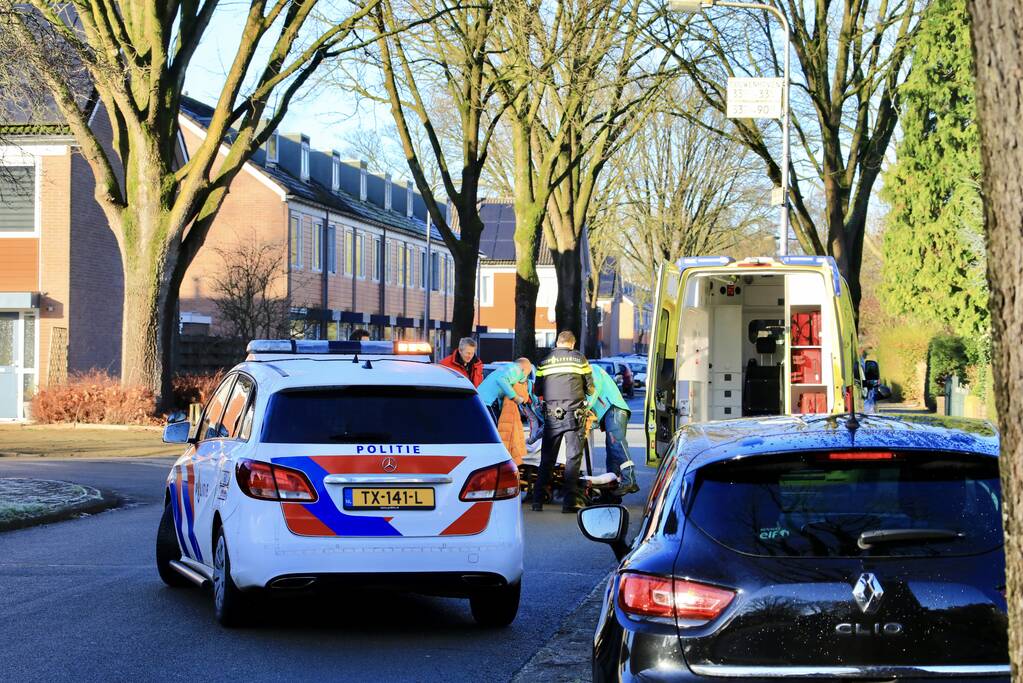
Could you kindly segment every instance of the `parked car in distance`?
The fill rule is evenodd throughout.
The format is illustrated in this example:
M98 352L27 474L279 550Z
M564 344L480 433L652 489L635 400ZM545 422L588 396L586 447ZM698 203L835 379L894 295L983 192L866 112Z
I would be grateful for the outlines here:
M647 361L645 357L637 357L634 355L628 355L601 359L624 363L631 370L633 377L633 384L634 388L643 388L645 384L647 369Z
M635 538L627 542L628 510L621 506L590 507L578 512L579 527L589 539L610 544L621 563L607 585L594 639L593 681L711 681L721 678L762 681L788 678L944 681L1009 681L1005 560L1001 522L997 432L988 422L948 418L857 414L758 418L689 425L678 432L664 456Z
M627 363L619 359L602 359L591 360L590 363L601 366L610 376L614 378L619 387L626 398L632 398L635 394L635 390L632 371Z

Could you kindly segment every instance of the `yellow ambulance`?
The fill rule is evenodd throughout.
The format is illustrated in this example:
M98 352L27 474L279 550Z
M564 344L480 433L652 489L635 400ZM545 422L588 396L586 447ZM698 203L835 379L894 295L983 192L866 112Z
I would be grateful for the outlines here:
M841 413L862 409L862 383L853 308L848 288L832 257L810 256L756 257L738 261L723 256L682 258L677 264L664 263L660 269L649 355L645 412L648 463L659 462L681 424L746 417L814 413Z

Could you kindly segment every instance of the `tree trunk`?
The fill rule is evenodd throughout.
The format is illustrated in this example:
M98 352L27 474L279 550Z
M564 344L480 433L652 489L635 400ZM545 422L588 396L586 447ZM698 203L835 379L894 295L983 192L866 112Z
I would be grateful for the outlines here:
M455 276L452 318L451 326L453 346L458 340L464 337L472 336L474 329L475 301L478 263L479 233L475 232L475 244L471 244L472 240L469 235L463 233L466 244L453 253Z
M582 273L578 247L561 252L552 249L551 252L557 277L556 324L558 331L571 330L575 335L577 339L582 339Z
M999 426L1001 431L1001 470L1007 575L1007 598L1009 621L1009 651L1014 681L1023 680L1023 346L1018 342L1023 336L1023 244L1019 219L1023 212L1023 137L1019 123L1023 116L1023 101L1020 97L1018 83L1023 70L1023 9L1017 0L971 0L969 6L973 21L973 42L977 75L977 104L984 174L985 216L988 234L988 277L991 290L990 303L993 340L993 375Z
M161 328L161 319L165 326L173 324L174 320L165 320L163 313L166 309L168 288L163 280L163 259L159 257L157 265L152 262L148 254L139 254L132 259L125 270L122 333L122 364L121 368L122 384L129 386L141 386L152 390L160 402L163 388L162 379L164 339L166 334Z
M514 235L516 250L515 328L514 353L515 357L526 357L536 361L535 319L536 315L536 301L539 288L539 280L536 268L537 257L539 252L540 232L544 214L543 205L532 202L522 202L516 201L516 227Z

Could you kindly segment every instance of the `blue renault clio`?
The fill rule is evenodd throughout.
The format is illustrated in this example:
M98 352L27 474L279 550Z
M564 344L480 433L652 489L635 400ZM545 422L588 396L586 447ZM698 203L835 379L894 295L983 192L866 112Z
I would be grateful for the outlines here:
M590 507L579 512L580 527L588 538L610 544L622 562L609 581L594 641L594 681L832 680L889 680L907 678L917 681L1008 680L1007 616L997 434L991 423L924 416L853 415L748 419L692 425L680 431L662 461L635 539L627 541L628 511L620 506Z

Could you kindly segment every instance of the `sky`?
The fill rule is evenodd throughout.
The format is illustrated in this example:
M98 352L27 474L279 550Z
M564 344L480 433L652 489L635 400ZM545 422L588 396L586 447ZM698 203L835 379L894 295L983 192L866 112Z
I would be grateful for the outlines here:
M337 149L344 154L351 145L346 138L362 131L376 131L382 135L389 135L393 128L393 121L387 108L375 106L366 101L359 102L354 96L337 86L323 84L307 85L291 103L288 113L279 129L281 133L303 133L309 136L313 147L319 149ZM192 60L186 77L185 90L187 95L213 105L219 96L227 72L238 47L241 30L249 6L249 2L222 2L215 13L204 39ZM265 62L266 49L253 60L254 65L261 67ZM263 44L270 44L277 36L272 30L263 40Z

